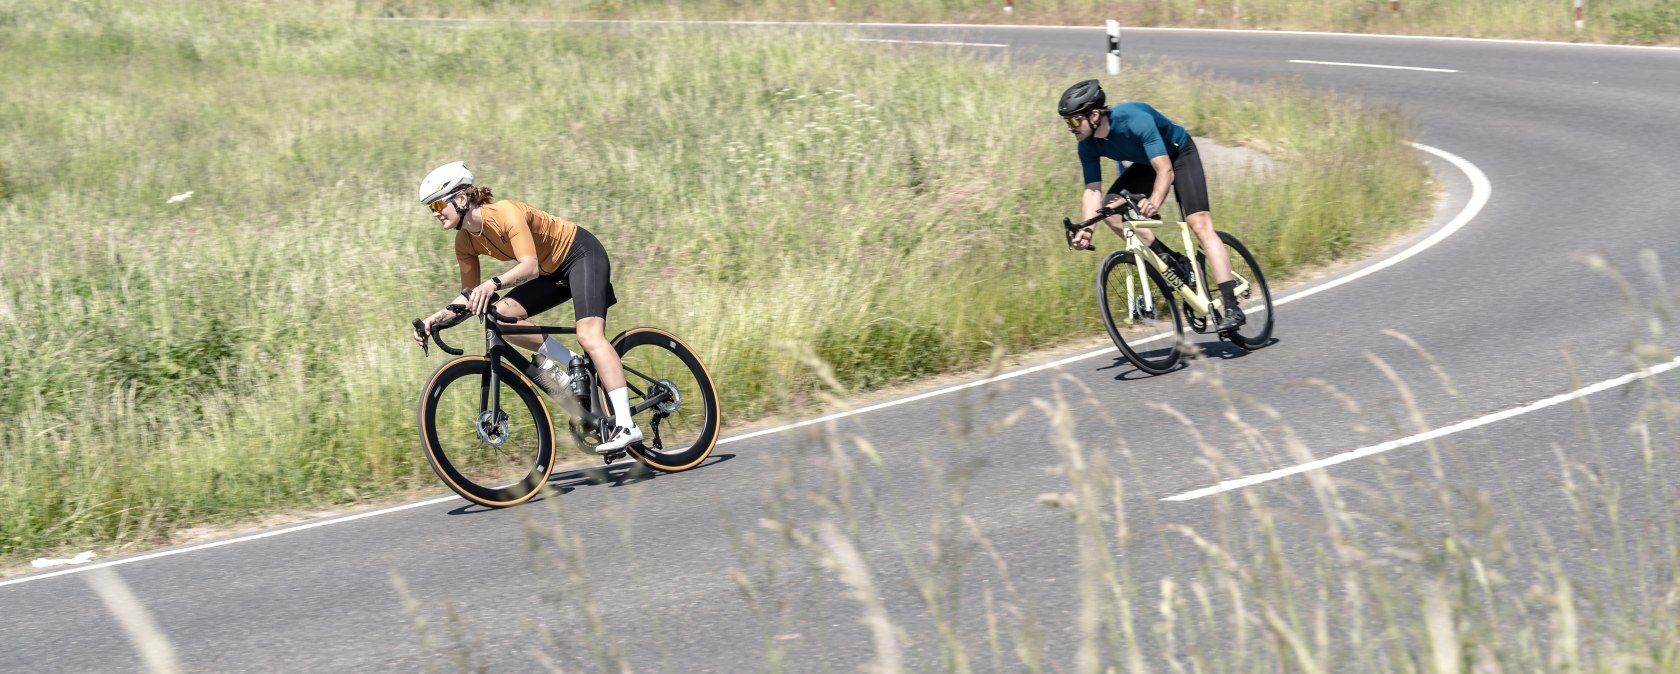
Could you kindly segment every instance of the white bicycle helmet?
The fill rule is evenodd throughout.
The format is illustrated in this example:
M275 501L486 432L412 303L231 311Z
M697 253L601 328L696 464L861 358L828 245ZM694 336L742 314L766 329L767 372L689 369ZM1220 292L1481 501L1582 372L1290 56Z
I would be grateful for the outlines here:
M457 161L440 166L429 173L420 183L418 194L420 202L428 205L437 200L448 196L462 188L473 185L473 175L464 165L464 161Z

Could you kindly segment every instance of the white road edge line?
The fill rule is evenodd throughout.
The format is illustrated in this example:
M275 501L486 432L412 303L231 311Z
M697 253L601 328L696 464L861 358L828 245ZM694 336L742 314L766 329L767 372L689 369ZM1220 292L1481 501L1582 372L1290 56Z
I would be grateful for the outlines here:
M745 25L749 27L854 27L861 29L914 29L1103 30L1099 25L995 24L895 24L891 22L779 22L730 22L726 20L680 20L676 18L520 18L362 17L368 20L393 24L436 24L441 21L457 24L562 24L695 25ZM1123 30L1140 30L1144 32L1223 32L1229 34L1276 35L1314 35L1318 37L1358 37L1362 39L1403 40L1429 40L1433 42L1491 42L1495 44L1530 44L1545 47L1602 47L1608 49L1680 50L1680 47L1642 44L1607 44L1603 42L1558 42L1554 40L1521 40L1498 37L1451 37L1447 35L1414 35L1362 34L1358 32L1333 32L1326 30L1204 29L1184 29L1180 27L1147 27L1143 25L1127 25Z
M1445 36L1355 33L1316 31L1165 27L1126 27L1127 31L1164 32L1194 32L1258 34L1284 36L1313 36L1443 42L1459 42L1564 47L1596 48L1630 50L1680 51L1680 47L1651 45L1631 45L1604 43L1509 39L1505 38L1480 38ZM951 27L960 27L959 23ZM1031 26L1019 26L1026 29Z
M1569 392L1549 397L1527 405L1498 412L1391 441L1346 452L1299 465L1241 478L1223 481L1214 486L1167 497L1160 500L1179 502L1192 500L1242 488L1394 450L1504 420L1615 388L1680 367L1680 357L1670 361Z
M1433 234L1394 256L1341 278L1274 300L1274 306L1309 296L1371 274L1415 255L1439 242L1468 223L1487 202L1491 187L1485 174L1467 160L1433 147L1411 143L1417 149L1443 158L1465 173L1473 184L1473 197L1453 220ZM451 495L252 535L118 559L51 572L0 581L0 587L165 557L267 538L457 500L456 496ZM764 436L897 406L1006 380L1115 352L1117 348L1110 346L1104 348L950 387L772 428L720 439L718 445ZM1156 341L1168 336L1164 333L1138 342Z
M1457 73L1459 70L1422 67L1374 64L1307 60L1291 59L1289 63L1371 68L1448 73Z
M735 25L751 27L834 27L927 29L940 28L1031 30L1084 30L1103 31L1105 27L1082 25L923 23L871 22L751 21L701 20L619 20L597 19L502 19L423 17L367 17L363 20L396 23L432 23L443 22L489 24L495 23L637 25ZM1354 33L1322 31L1125 26L1123 30L1146 32L1196 32L1294 36L1332 37L1449 42L1460 42L1635 50L1680 51L1680 47L1653 45L1633 45L1601 43L1421 35Z
M397 512L460 499L452 495L348 516L314 522L286 528L214 542L123 558L101 563L90 564L53 572L0 581L0 587L59 576L66 575L191 552L278 536L305 530Z
M966 46L980 47L1009 48L1008 44L963 42L931 41L865 38L848 38L847 41L856 42L872 42L887 43L937 45Z

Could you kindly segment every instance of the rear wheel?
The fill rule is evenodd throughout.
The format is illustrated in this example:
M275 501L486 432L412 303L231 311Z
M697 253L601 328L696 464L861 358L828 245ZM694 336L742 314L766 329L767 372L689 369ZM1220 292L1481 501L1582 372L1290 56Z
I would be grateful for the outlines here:
M1271 296L1260 266L1248 249L1234 236L1225 232L1217 232L1223 242L1232 267L1233 277L1239 284L1234 295L1247 320L1240 329L1222 335L1243 349L1252 350L1262 348L1270 342L1274 315Z
M1154 375L1166 373L1178 365L1182 358L1184 322L1179 305L1165 281L1156 270L1141 262L1130 251L1117 251L1110 254L1100 266L1097 277L1097 294L1099 309L1109 335L1121 352L1141 371ZM1160 342L1147 348L1142 347L1147 342Z
M642 327L629 330L615 338L613 344L622 361L635 422L642 430L644 439L627 447L632 456L646 465L662 471L673 472L694 468L707 458L715 446L720 426L717 390L708 371L691 348L672 334L657 328Z
M550 413L531 384L504 364L498 365L498 406L490 409L490 360L483 356L464 356L444 364L433 374L422 391L418 419L424 451L432 467L446 485L468 501L489 507L504 507L519 504L533 497L547 481L554 460Z

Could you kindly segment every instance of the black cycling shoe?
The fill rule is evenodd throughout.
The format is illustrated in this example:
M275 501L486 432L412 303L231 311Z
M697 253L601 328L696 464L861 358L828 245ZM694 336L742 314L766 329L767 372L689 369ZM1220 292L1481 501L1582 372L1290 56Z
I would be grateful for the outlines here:
M1234 303L1228 303L1227 308L1220 314L1217 326L1217 331L1222 333L1235 330L1245 324L1246 320L1246 316L1239 306Z

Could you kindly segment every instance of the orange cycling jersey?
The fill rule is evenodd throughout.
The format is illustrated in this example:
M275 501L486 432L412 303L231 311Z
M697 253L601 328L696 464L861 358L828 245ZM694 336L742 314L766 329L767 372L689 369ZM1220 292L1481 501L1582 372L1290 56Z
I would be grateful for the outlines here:
M578 230L575 223L549 214L518 201L502 200L494 203L479 206L482 222L482 231L476 235L463 229L458 231L455 240L455 252L462 269L464 284L470 285L479 275L478 255L488 255L498 260L510 261L529 256L537 257L541 275L552 274L566 258Z

